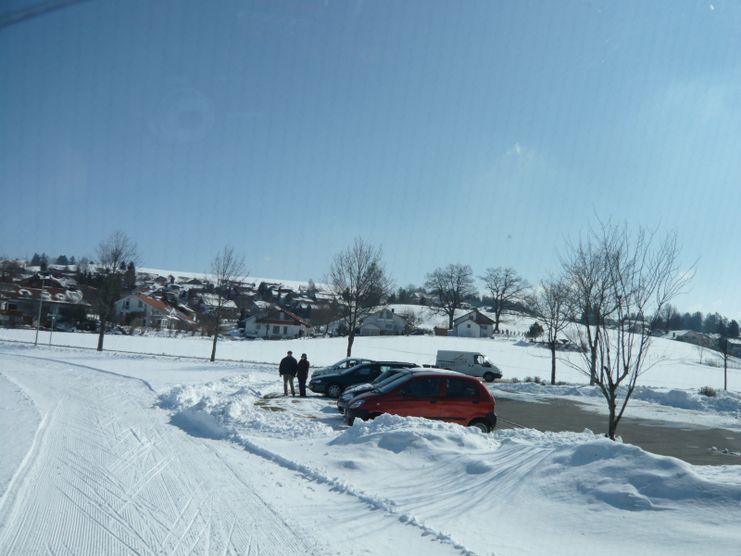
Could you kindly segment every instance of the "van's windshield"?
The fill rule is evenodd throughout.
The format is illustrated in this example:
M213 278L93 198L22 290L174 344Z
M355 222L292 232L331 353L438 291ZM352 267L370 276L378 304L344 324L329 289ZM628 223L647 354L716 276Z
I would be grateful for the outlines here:
M487 358L487 357L481 354L477 354L475 358L475 363L484 367L490 367L492 366L490 362Z

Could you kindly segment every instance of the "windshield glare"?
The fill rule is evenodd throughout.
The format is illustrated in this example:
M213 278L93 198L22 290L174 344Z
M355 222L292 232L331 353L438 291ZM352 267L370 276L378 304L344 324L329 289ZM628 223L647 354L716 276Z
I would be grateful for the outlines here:
M382 393L386 393L391 391L404 384L411 378L411 374L404 373L400 375L402 376L393 377L384 383L377 386L374 389Z

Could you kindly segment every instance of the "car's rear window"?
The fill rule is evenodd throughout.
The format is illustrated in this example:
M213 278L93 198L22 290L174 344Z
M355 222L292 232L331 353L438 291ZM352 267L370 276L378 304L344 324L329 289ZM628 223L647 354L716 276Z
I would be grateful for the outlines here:
M455 398L479 397L479 393L478 389L472 381L458 378L450 378L446 380L446 397Z

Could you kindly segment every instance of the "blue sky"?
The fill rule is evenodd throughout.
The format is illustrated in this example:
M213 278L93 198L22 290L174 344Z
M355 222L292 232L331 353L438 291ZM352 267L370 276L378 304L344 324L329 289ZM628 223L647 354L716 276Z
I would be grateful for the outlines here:
M699 259L691 291L675 301L681 310L715 311L740 319L741 155L741 7L731 2L596 2L463 2L413 1L399 2L118 2L94 0L0 29L0 189L4 207L0 221L0 256L30 256L33 251L91 257L99 241L118 228L138 242L142 265L203 272L224 243L242 250L252 275L321 280L333 255L359 235L383 247L387 266L397 285L422 284L427 271L452 262L469 263L480 276L488 266L511 266L534 282L557 270L559 257L598 217L677 234L686 266ZM3 3L0 14L30 4L18 0Z

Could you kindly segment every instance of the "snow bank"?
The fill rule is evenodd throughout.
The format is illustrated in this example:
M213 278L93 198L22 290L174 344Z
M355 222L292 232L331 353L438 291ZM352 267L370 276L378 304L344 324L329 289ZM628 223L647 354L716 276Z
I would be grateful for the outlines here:
M675 458L653 455L633 445L627 445L602 438L596 438L579 444L565 445L554 452L544 463L540 471L542 479L559 475L559 489L564 497L579 495L589 503L599 502L621 510L634 511L671 509L677 507L677 502L720 506L737 504L741 498L741 487L716 482L702 477L695 472L693 466Z
M158 401L159 407L173 410L173 424L182 424L187 431L192 425L198 433L213 431L220 437L227 436L227 431L248 431L252 434L290 438L324 435L332 429L323 423L307 419L300 415L278 410L266 410L256 407L264 397L259 385L263 384L250 375L239 375L200 385L182 385L176 386L160 395Z
M372 421L365 422L357 420L353 426L329 442L333 446L346 446L364 444L371 444L381 449L396 453L421 450L429 453L437 451L455 451L483 449L490 445L491 437L486 436L476 428L464 428L459 425L411 417L402 417L385 414Z

